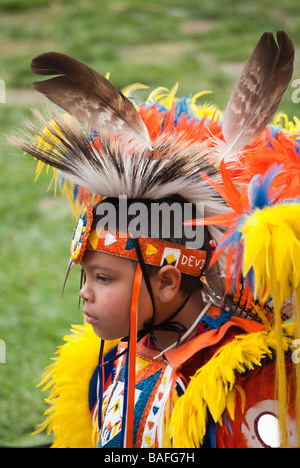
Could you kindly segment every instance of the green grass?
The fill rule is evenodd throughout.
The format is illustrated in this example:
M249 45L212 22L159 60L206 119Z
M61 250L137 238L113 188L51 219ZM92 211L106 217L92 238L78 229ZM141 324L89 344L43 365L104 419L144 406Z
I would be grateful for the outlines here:
M2 44L3 52L0 57L1 78L5 80L9 88L29 88L32 80L29 64L32 57L47 50L55 50L67 53L87 62L103 73L110 72L112 81L120 87L138 80L152 87L161 86L171 87L178 80L183 95L209 87L214 93L213 97L220 107L225 106L237 74L236 68L229 65L244 63L262 32L266 30L275 31L279 29L286 29L296 44L300 44L300 25L299 6L297 0L287 0L279 3L272 0L244 2L233 0L175 0L143 2L139 0L90 0L78 3L69 0L42 1L3 0L0 7ZM284 103L291 113L294 109L291 100L291 93L287 93ZM297 59L295 73L300 73L300 65Z
M207 89L214 91L210 98L222 109L226 104L240 69L262 33L267 30L285 29L294 40L296 51L300 50L300 21L298 0L286 0L280 3L269 0L245 2L233 0L152 0L148 2L137 0L87 0L77 3L70 0L45 1L41 0L1 0L0 11L0 78L5 80L7 90L30 90L33 78L29 66L31 59L37 54L51 50L64 52L84 61L104 74L110 72L112 82L120 87L136 81L149 85L151 90L158 86L171 87L179 81L179 95L185 95ZM60 301L60 293L68 258L69 243L74 223L67 201L46 192L50 178L45 174L34 184L35 163L23 157L5 142L4 135L18 127L28 111L23 105L8 101L0 106L1 145L0 150L0 233L1 237L0 300L0 338L6 342L6 364L0 364L0 445L26 446L50 440L43 435L32 438L30 434L41 420L44 408L43 395L36 386L46 365L72 323L82 323L82 314L77 308L78 278L75 272L71 275L63 302ZM290 115L299 115L299 105L294 104L291 99L293 89L289 87L280 107ZM297 52L294 79L300 76L299 52Z
M36 163L28 159L13 156L22 154L14 151L6 144L2 144L0 164L1 182L0 216L1 256L0 281L1 285L0 308L0 337L6 343L6 364L0 364L0 444L35 444L39 440L45 440L45 436L31 439L30 435L36 424L42 422L42 414L44 409L43 394L35 386L40 380L43 368L48 365L58 345L72 322L82 323L82 314L77 309L77 301L78 283L76 275L71 276L63 302L60 301L60 292L68 259L69 238L74 224L67 202L46 192L50 180L45 176L34 185L34 171ZM1 115L1 128L9 130L27 113L24 109L5 107L5 118Z

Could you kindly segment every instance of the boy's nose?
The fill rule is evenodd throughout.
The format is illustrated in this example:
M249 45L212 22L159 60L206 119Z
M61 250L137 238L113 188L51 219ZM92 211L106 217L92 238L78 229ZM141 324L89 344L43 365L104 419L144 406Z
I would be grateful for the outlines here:
M81 289L79 295L81 299L85 302L92 302L94 297L92 291L88 286L88 283L86 282Z

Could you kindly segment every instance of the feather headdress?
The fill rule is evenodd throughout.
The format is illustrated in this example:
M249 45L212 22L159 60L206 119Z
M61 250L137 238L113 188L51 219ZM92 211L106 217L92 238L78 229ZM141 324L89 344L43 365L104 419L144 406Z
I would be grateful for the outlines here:
M69 58L64 61L71 67L72 72L62 68L60 72L64 75L47 80L44 89L42 81L34 87L44 93L63 109L49 109L50 116L44 119L39 113L35 113L35 123L28 123L29 134L11 138L11 142L39 161L53 167L57 182L72 196L76 191L76 197L83 192L94 200L104 196L150 199L154 200L178 194L190 203L204 205L205 216L209 216L226 211L226 205L218 194L204 181L198 176L202 170L218 180L219 174L209 157L210 149L209 131L207 127L207 112L201 117L191 113L184 99L168 109L152 97L147 105L141 104L137 110L126 96L119 91L119 97L113 101L114 114L109 104L107 113L114 119L95 119L95 111L91 115L83 110L79 112L75 102L87 103L84 73L88 73L89 93L92 100L102 91L106 97L100 100L99 107L103 113L108 94L118 93L108 80L74 59ZM56 74L63 61L59 54L48 53L33 59L33 70ZM75 69L79 69L76 80L77 98L73 101L69 95L68 86ZM218 284L211 285L222 297L224 290L223 282L211 271L208 276ZM213 226L209 229L211 237L218 243L223 233L222 228ZM220 136L220 126L213 114L210 125ZM140 138L141 130L133 131L136 126L147 131L148 137ZM57 95L52 91L58 82ZM81 101L80 87L82 87L83 96ZM118 133L116 121L119 121ZM56 59L59 65L54 66Z
M224 203L220 205L220 199L199 176L199 171L203 171L212 176L217 175L218 171L208 160L208 150L205 144L192 143L178 135L160 134L152 143L152 150L138 146L131 147L131 143L121 140L97 135L92 131L83 127L76 119L53 108L50 123L37 114L41 126L30 125L32 132L43 139L43 145L36 145L25 141L21 143L22 149L36 158L60 171L66 179L96 195L117 197L121 194L131 198L141 198L158 199L177 194L194 203L207 200L207 210L211 213L224 210Z
M173 105L169 112L164 112L154 104L146 109L143 104L138 111L131 101L104 77L81 62L65 55L53 52L40 55L32 61L32 72L42 75L60 75L34 84L35 89L44 94L65 112L55 109L51 111L50 122L37 114L37 125L30 124L29 128L40 139L29 136L10 139L13 143L32 156L58 170L59 178L71 182L95 196L114 196L125 195L129 197L157 199L177 193L191 203L203 203L205 217L216 215L228 210L221 197L198 175L202 171L218 182L219 174L215 166L216 152L220 158L234 154L245 145L250 144L266 125L275 111L291 76L294 51L292 42L284 32L280 31L277 36L277 45L271 33L264 33L256 46L235 86L222 120L222 130L226 144L219 127L206 129L206 115L200 121L190 117L186 111L181 113L179 120ZM218 243L223 233L222 229L216 226L209 226L211 237ZM151 129L153 113L160 114L161 126L155 131Z

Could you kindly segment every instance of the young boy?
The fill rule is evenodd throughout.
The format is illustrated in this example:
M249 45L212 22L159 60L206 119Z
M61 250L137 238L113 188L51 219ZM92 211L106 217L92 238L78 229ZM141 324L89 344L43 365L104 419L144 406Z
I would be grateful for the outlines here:
M80 292L86 324L75 331L60 350L57 361L44 378L53 386L49 400L51 415L45 424L55 435L54 447L260 447L298 444L295 414L295 395L291 354L292 325L284 325L284 337L277 333L282 324L267 329L272 320L272 309L259 307L256 300L251 301L250 279L240 267L242 252L239 216L249 216L250 206L245 203L245 195L237 192L223 166L224 158L251 143L257 136L266 152L269 147L269 134L260 135L277 106L291 76L293 49L290 39L281 31L277 45L269 32L263 35L246 65L223 118L223 134L229 138L224 150L219 140L221 128L217 120L192 120L183 112L185 101L180 101L168 109L158 103L140 106L139 113L127 98L103 77L76 60L56 53L43 54L32 61L32 68L36 73L62 75L43 82L35 83L35 87L68 113L53 112L53 122L42 121L42 128L32 128L40 138L37 142L18 141L17 145L37 159L54 167L56 176L68 181L64 187L70 190L70 181L77 198L83 197L85 205L73 234L70 266L81 263L83 284ZM289 402L288 412L276 400L275 389L276 371L272 357L281 347L289 352L284 363L286 391L279 394ZM276 71L269 96L266 83L272 61L277 63L278 49L283 57ZM229 228L227 232L202 219L212 217L217 225L220 218ZM257 114L257 97L262 88L266 94L258 103L264 106L264 114ZM187 223L192 219L197 221L199 230L189 231ZM230 167L236 177L244 158ZM251 206L261 205L261 198L252 193ZM265 429L266 413L272 418L272 430ZM239 213L231 215L223 199ZM224 260L224 250L231 241L233 246ZM257 195L261 188L256 179L254 185ZM157 205L166 209L159 218ZM247 94L248 106L244 106L243 92ZM205 213L196 212L202 203ZM217 168L219 161L223 185ZM223 243L215 250L222 237ZM251 82L252 94L248 97Z

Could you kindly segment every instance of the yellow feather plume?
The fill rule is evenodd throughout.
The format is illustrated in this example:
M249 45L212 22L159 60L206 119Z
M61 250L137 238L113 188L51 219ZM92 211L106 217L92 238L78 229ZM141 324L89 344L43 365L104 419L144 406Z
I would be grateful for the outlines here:
M48 434L53 433L54 437L52 448L94 448L93 435L93 426L92 417L89 408L89 401L88 396L90 380L98 364L100 345L100 340L95 334L90 325L86 324L81 326L72 326L71 335L63 337L66 343L60 347L57 352L58 356L45 372L42 380L39 385L43 387L43 392L51 387L50 395L45 401L51 407L43 413L47 418L43 424L34 432L37 433L47 429ZM116 345L117 341L105 342L104 354Z
M299 285L300 279L300 204L296 203L285 203L276 205L260 210L255 210L251 215L246 218L241 230L243 235L244 243L244 275L248 273L251 267L253 267L255 276L255 296L260 295L263 302L269 294L273 297L272 283L275 279L275 285L278 290L279 298L280 303L289 298L293 290Z

